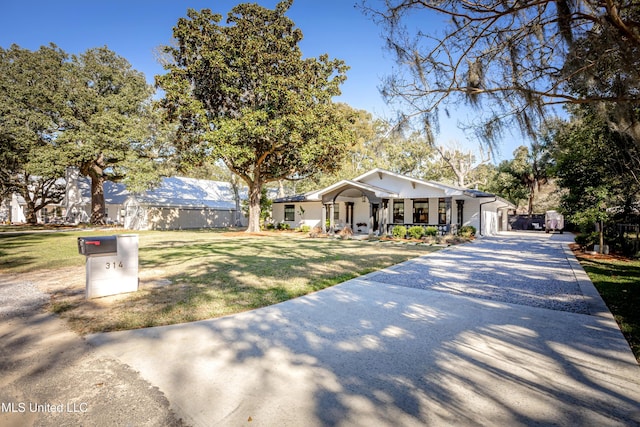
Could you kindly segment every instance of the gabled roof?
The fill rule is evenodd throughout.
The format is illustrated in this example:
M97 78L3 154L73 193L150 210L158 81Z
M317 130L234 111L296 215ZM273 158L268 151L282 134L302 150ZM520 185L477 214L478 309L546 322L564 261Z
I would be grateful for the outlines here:
M379 197L383 197L387 198L394 197L398 197L398 194L390 191L386 189L361 182L354 180L342 180L337 183L323 189L310 194L310 197L319 198L323 195L342 188L347 187L358 188L358 189L371 192L375 194Z
M275 203L292 202L317 201L322 200L323 195L334 193L342 188L353 188L374 194L380 198L394 198L399 197L399 194L393 191L362 182L368 178L377 174L379 176L385 175L394 177L408 182L415 186L417 184L435 188L443 191L447 194L455 196L464 196L474 198L492 198L511 207L516 208L513 204L491 193L449 185L434 181L424 180L400 174L379 168L375 168L351 180L342 180L328 187L301 195L291 196L274 200Z
M455 186L445 184L435 181L425 180L404 175L380 168L375 168L363 174L355 178L354 177L354 181L360 181L373 175L378 174L383 174L391 176L410 182L423 185L431 186L442 190L449 191L463 191L466 189Z
M230 184L226 182L180 177L166 177L161 179L160 186L138 194L133 194L127 190L125 184L107 181L104 185L105 204L123 205L129 198L134 198L140 204L152 206L230 209L235 209L235 201L233 192ZM82 203L90 203L91 197L91 186L89 178L81 176L78 180L78 187L81 193Z

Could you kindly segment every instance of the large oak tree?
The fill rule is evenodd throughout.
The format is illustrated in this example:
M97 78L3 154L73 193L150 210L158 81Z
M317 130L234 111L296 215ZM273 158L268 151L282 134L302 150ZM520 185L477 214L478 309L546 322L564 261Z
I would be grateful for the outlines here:
M363 0L365 10L386 25L389 46L396 55L400 69L385 82L384 93L391 99L404 101L406 116L419 116L429 131L435 129L439 112L454 113L451 107L466 103L479 108L474 125L486 142L495 141L506 125L514 120L526 134L535 135L551 106L571 104L596 104L611 127L628 134L640 145L640 115L637 106L640 101L640 5L637 1L619 0L548 0L526 1L482 0L384 0L382 9L372 0Z
M176 153L184 165L193 165L209 159L222 159L228 168L243 179L249 187L249 232L259 230L260 196L264 184L283 179L303 178L320 170L329 171L337 168L353 139L350 120L354 110L332 102L332 98L340 94L340 84L346 79L344 62L323 55L318 58L303 58L299 45L303 34L285 14L292 4L292 0L281 1L272 11L255 4L241 4L233 8L224 23L222 16L205 9L201 11L189 10L186 18L181 18L173 30L175 45L166 47L165 51L172 59L165 66L167 73L156 78L157 85L166 93L161 103L171 120L177 121Z
M104 183L109 180L115 181L124 179L126 175L143 171L152 172L153 156L147 156L154 136L152 115L150 111L153 88L147 84L143 74L133 69L127 60L105 47L86 50L83 54L72 56L67 85L66 100L67 106L66 121L59 137L66 145L74 164L80 168L80 172L91 179L91 197L92 201L91 224L103 224L105 217Z
M68 161L65 151L60 149L59 142L56 137L64 114L65 105L63 87L67 55L54 45L44 46L35 52L13 45L7 49L0 48L0 197L6 197L13 193L18 193L25 199L25 215L27 222L33 224L37 222L37 212L49 204L61 201L64 194L64 185L59 179L63 174Z

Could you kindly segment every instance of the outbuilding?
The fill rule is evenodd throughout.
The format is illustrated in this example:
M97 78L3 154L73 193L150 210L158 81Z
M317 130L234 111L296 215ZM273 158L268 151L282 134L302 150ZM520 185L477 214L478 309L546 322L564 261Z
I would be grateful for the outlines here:
M124 202L124 227L128 229L141 230L151 229L155 230L209 228L240 226L246 226L246 217L241 213L240 200L240 194L235 193L230 183L179 177L162 178L161 185L157 188L141 194L130 194Z
M247 221L241 210L241 200L246 198L246 189L234 189L232 183L181 177L164 177L157 188L134 194L128 191L123 183L104 182L105 214L105 223L115 225L120 225L133 230L154 230L212 228L238 226L246 226ZM69 224L76 224L89 222L91 210L91 185L89 179L79 174L78 168L70 167L61 181L66 187L65 197L60 203L48 205L38 213L39 222L55 222ZM6 217L16 223L25 221L25 203L23 198L14 194L8 205L4 207Z

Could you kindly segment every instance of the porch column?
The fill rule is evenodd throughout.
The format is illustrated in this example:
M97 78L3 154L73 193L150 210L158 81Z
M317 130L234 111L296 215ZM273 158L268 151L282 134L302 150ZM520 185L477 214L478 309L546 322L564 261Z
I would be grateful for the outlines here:
M327 233L326 221L327 215L327 211L326 204L323 203L322 206L321 221L321 225L322 233L325 234Z
M333 234L335 231L334 226L335 228L334 219L334 203L331 203L329 207L329 216L330 222L329 233Z
M381 216L380 227L380 235L383 235L387 233L387 225L389 222L389 199L383 199L382 202Z
M369 204L369 211L368 230L368 235L371 236L373 235L374 221L375 223L373 209L373 205L370 201Z
M355 229L354 222L354 203L352 202L347 202L345 203L346 209L346 220L350 228L353 230Z

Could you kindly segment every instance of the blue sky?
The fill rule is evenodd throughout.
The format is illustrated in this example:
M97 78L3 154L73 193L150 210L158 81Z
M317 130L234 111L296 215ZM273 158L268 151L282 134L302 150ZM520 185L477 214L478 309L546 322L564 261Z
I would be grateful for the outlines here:
M105 45L128 60L136 70L143 72L151 84L154 75L164 73L153 52L158 46L170 43L172 28L180 17L185 17L187 8L199 9L208 8L224 15L241 0L115 0L95 1L62 0L18 1L6 1L0 14L0 46L7 48L13 43L33 50L52 41L69 54L80 53L90 48ZM354 7L356 0L296 0L287 14L304 33L301 48L305 57L328 53L330 57L342 59L350 66L347 82L342 87L343 95L337 100L384 118L394 118L393 110L386 106L378 90L382 79L393 71L394 64L390 53L384 49L383 30ZM442 122L437 142L445 145L455 139L463 147L475 150L478 143L469 139L457 127L455 118ZM503 144L501 158L508 158L517 144ZM255 0L262 5L272 9L279 0ZM423 23L428 28L438 25L438 21ZM464 114L465 108L457 112Z

